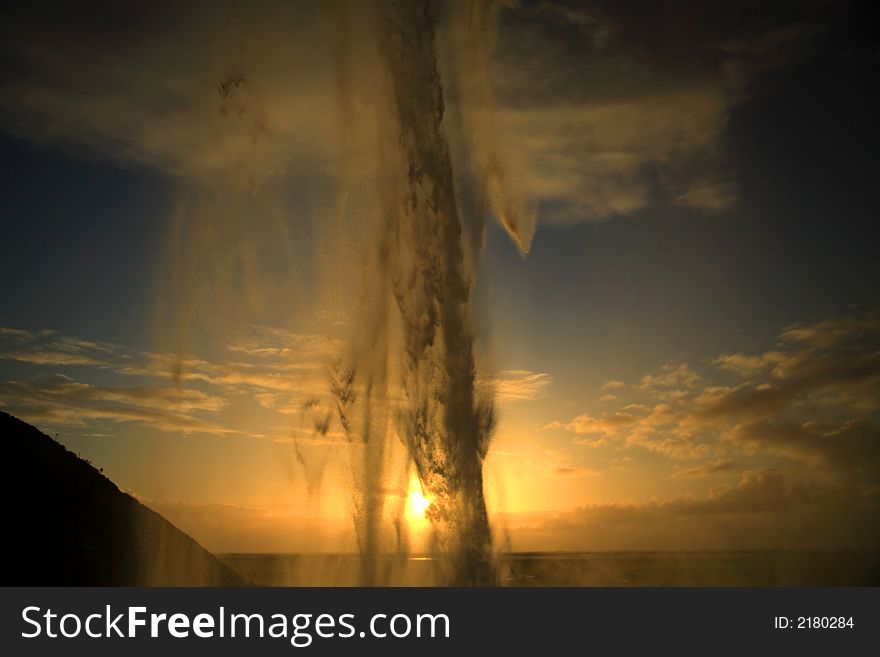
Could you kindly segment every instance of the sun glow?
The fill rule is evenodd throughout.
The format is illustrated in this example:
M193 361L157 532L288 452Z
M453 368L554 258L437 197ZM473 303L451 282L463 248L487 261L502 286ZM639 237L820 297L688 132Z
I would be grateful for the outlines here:
M431 503L429 499L423 496L421 492L417 491L414 491L409 494L408 503L408 513L412 516L424 518L427 509Z
M425 524L429 521L426 517L426 511L430 506L431 502L430 498L425 496L420 483L414 474L410 480L407 496L406 510L406 514L411 524Z

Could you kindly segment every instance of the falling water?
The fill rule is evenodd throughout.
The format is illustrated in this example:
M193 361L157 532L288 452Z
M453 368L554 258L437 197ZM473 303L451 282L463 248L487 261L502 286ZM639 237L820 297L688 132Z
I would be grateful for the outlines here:
M492 578L490 563L490 534L483 492L482 467L492 429L493 413L491 399L479 399L476 394L472 337L468 318L469 282L465 274L461 223L456 206L450 153L442 129L444 102L437 66L432 20L427 3L400 3L389 13L387 54L400 126L400 141L406 180L392 213L396 216L397 230L412 257L398 263L394 291L404 328L406 378L404 383L407 404L401 412L400 431L416 466L419 478L435 503L431 518L437 524L442 546L450 559L452 583L461 584L489 583Z
M483 467L495 421L492 391L485 373L478 373L471 299L486 213L490 210L525 254L534 231L534 215L512 194L495 143L488 66L494 11L481 0L451 4L446 34L436 29L429 0L376 3L338 2L325 12L335 27L329 39L343 156L339 160L340 188L335 220L321 225L324 251L351 238L365 254L362 268L321 251L326 269L336 278L329 286L358 287L359 302L346 348L330 368L329 396L304 403L301 427L313 426L316 434L340 431L349 441L356 535L361 555L360 584L388 584L384 555L408 551L406 523L402 521L407 478L413 469L429 505L425 513L431 524L431 548L439 582L460 585L494 584L497 580L492 554L492 537L484 494ZM273 139L286 124L258 94L270 84L276 61L263 58L258 65L232 61L219 86L222 120L217 134L235 137L242 129L253 142L243 193L221 184L218 199L237 193L243 209L223 245L208 250L210 254L237 253L243 236L259 232L259 215L273 188L252 172L279 170ZM205 237L224 236L221 221L233 206L227 200L200 213L183 212L185 232L173 240L187 269L171 275L184 335L193 315L195 258L189 252L205 250ZM295 442L293 456L304 469L322 467ZM237 272L238 262L221 263L208 271ZM367 181L369 203L352 190ZM245 290L272 289L264 282L250 283ZM453 73L443 83L441 62ZM308 479L311 494L321 476ZM242 106L229 112L230 98ZM348 216L354 206L358 222ZM174 371L181 381L182 365Z
M351 433L353 416L361 418L357 433L364 446L361 498L356 516L364 561L363 583L374 583L383 500L384 462L387 447L382 437L390 424L405 446L430 504L427 513L434 528L437 552L446 582L460 585L489 584L495 581L491 555L491 535L484 498L482 469L494 423L492 395L478 389L470 317L471 276L468 270L461 217L456 202L452 159L444 130L444 95L439 72L433 20L428 2L401 2L379 6L380 55L389 74L393 140L396 148L382 154L381 227L377 235L373 293L348 364L339 367L333 389L342 426ZM399 348L401 396L396 404L389 404L389 347ZM390 321L399 323L399 342L391 341Z

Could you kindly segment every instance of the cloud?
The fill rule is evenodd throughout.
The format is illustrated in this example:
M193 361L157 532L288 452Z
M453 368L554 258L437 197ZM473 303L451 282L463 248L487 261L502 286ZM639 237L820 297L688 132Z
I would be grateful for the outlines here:
M745 376L747 376L758 373L771 366L777 366L787 361L788 357L784 354L778 351L772 351L758 356L749 356L742 354L724 354L716 358L713 362L720 368L726 370Z
M524 370L503 370L492 376L492 383L494 387L497 400L502 403L507 402L533 400L538 398L545 394L546 389L554 380L549 374Z
M67 374L39 375L19 380L7 380L0 383L0 405L31 422L86 428L90 422L103 421L138 424L162 431L189 434L239 435L289 441L294 426L278 434L248 431L232 424L222 414L233 403L249 401L282 417L301 414L303 400L328 390L326 368L339 343L324 336L292 333L279 328L255 326L248 334L232 341L225 350L237 360L208 360L192 356L134 351L121 346L65 336L50 330L32 332L18 329L0 329L0 358L39 367L65 370ZM81 379L95 378L100 371L102 380L112 379L112 383L92 384ZM299 438L306 441L316 439L308 432Z
M638 416L627 412L620 411L598 418L585 414L576 417L567 423L553 422L549 424L544 428L563 429L579 434L599 434L608 436L616 434L621 428L632 424L638 420Z
M34 332L10 328L1 328L0 333L0 359L11 360L38 365L79 366L89 366L104 369L121 367L131 358L117 345L64 336L54 331L46 329L38 332Z
M22 397L46 399L57 398L72 402L105 402L134 405L155 410L171 409L183 412L196 411L219 411L225 406L226 400L218 396L210 395L198 390L172 387L152 387L116 388L100 386L77 382L64 375L56 375L28 381L13 381L0 384L0 394Z
M778 549L874 549L880 540L880 532L875 521L879 501L874 494L847 484L830 485L812 482L791 483L783 472L771 469L745 471L736 485L719 487L705 497L678 497L642 503L589 504L565 513L510 516L506 521L515 550L620 550L745 550Z
M287 442L294 440L304 444L348 444L332 422L335 415L328 400L332 364L342 351L342 341L322 335L295 333L282 328L255 325L230 340L215 359L169 353L134 351L119 345L83 340L48 330L34 332L0 327L0 360L11 360L42 368L62 369L67 373L0 382L0 406L33 423L85 429L95 422L131 423L171 433L233 435ZM521 402L540 398L552 382L550 374L523 370L503 370L487 379L500 403ZM225 411L250 405L261 421L243 426ZM99 372L114 379L112 383L98 385L84 382ZM391 398L402 393L398 390L390 390Z
M163 387L114 388L81 383L63 375L55 375L24 381L7 381L0 384L0 405L33 422L45 422L50 424L85 427L90 420L104 420L139 424L163 431L185 433L228 434L237 432L219 424L197 417L197 413L215 414L226 406L227 400L198 390Z
M232 343L226 346L230 352L243 354L249 356L266 357L276 359L325 359L334 357L338 354L344 345L343 341L322 335L310 334L298 334L280 328L257 325L251 327L251 336Z
M700 379L699 375L695 372L685 363L667 363L661 368L661 372L657 374L647 374L642 377L639 383L640 389L683 388L689 389L696 386Z
M685 478L698 478L707 476L713 474L733 471L740 466L736 461L728 459L719 460L695 467L677 470L670 477L674 479Z
M876 310L862 317L845 317L825 320L812 324L796 324L785 329L782 334L783 338L792 342L803 343L810 347L818 349L829 348L843 342L865 336L875 337L880 328L880 310Z
M598 470L581 466L558 466L553 470L554 474L561 476L601 476L602 472Z
M200 383L235 391L262 389L270 391L311 393L326 388L323 372L331 358L337 354L342 342L321 335L297 334L278 328L251 326L248 336L234 339L225 347L229 353L239 356L240 360L211 360L171 353L139 352L117 345L93 342L65 336L50 330L31 332L17 330L0 336L0 358L38 365L63 367L72 366L97 368L123 375L172 380L177 384Z
M604 220L619 215L626 215L663 201L716 211L728 208L735 198L729 183L721 179L707 178L705 163L708 153L720 151L720 140L725 118L725 102L721 89L708 89L693 91L671 91L667 94L566 105L506 109L500 112L501 129L506 136L502 150L504 159L510 169L518 172L528 195L541 200L540 219L557 223ZM701 171L697 179L690 170Z
M852 486L810 482L793 482L776 469L758 469L743 472L736 484L719 487L702 497L683 496L640 503L610 503L588 504L563 513L500 514L493 520L506 526L513 550L752 550L775 549L874 549L880 540L880 532L874 519L880 503L876 496ZM346 515L317 517L295 507L188 503L179 501L141 500L215 552L340 552L356 550L350 519ZM557 476L590 476L589 469L559 466Z
M123 407L68 405L62 402L54 402L43 403L4 397L2 403L22 418L32 423L67 428L88 427L90 421L106 421L137 424L165 432L177 433L185 435L200 434L223 435L248 435L230 428L178 413L165 412L133 407ZM97 435L91 432L87 435Z
M733 485L721 486L701 497L683 496L638 503L591 503L563 513L500 514L493 520L506 526L513 550L726 550L803 549L874 549L880 540L880 531L875 521L880 498L848 484L830 484L807 481L793 482L777 469L746 470ZM344 515L317 517L291 506L254 506L223 504L196 504L177 501L141 500L215 552L271 551L276 552L340 552L356 550L350 519ZM559 477L590 475L588 469L559 466Z
M674 203L679 206L702 211L708 214L725 211L736 203L736 192L732 182L713 179L698 179L694 180L673 196Z
M812 423L799 424L790 422L759 421L737 425L730 435L731 440L739 442L823 468L846 473L855 480L865 480L880 484L880 428L865 417L848 421L841 426L823 426Z
M711 449L706 443L695 439L692 433L679 430L680 415L679 404L660 403L652 407L636 404L630 404L616 411L607 412L597 416L582 414L567 422L556 421L545 425L544 429L566 430L576 434L575 443L596 447L602 446L639 447L674 459L691 459L705 457Z
M734 98L741 102L757 91L766 77L775 70L790 65L807 55L812 44L821 31L819 26L807 20L773 28L745 37L733 37L724 42L720 49L722 58L721 70Z
M602 385L601 390L614 390L619 389L625 387L625 382L618 380L609 380Z
M46 12L21 6L6 18L3 51L16 64L0 88L0 107L7 126L18 134L36 140L71 144L123 161L144 163L175 173L190 175L231 174L243 182L265 179L296 166L321 163L336 143L334 83L329 21L322 21L313 7L293 6L274 1L229 9L211 3L165 4L159 13L145 6L95 4L82 6L78 10Z
M821 30L813 21L815 3L806 3L796 11L768 11L719 21L718 10L692 4L664 8L633 2L596 2L577 6L564 2L515 3L500 13L499 48L494 63L501 109L499 133L503 134L504 161L530 196L540 201L540 221L556 223L600 221L658 205L684 208L710 216L735 206L737 195L737 175L723 146L729 116L739 102L759 92L761 79L807 55Z
M566 430L576 434L575 440L596 446L607 445L617 449L642 448L675 459L713 458L716 464L730 461L729 449L737 450L746 455L757 451L797 461L812 468L857 481L880 482L880 429L877 424L877 414L880 409L880 320L876 311L861 317L848 317L785 328L780 336L780 348L756 355L724 354L711 361L719 370L739 376L741 380L731 385L718 385L700 376L686 364L666 364L659 373L644 374L638 386L639 392L648 396L650 403L628 403L617 409L595 414L584 413L567 422L553 422L545 428ZM697 466L672 476L699 476L713 472L705 466Z
M175 175L229 179L251 187L294 173L338 180L375 155L375 134L362 128L375 125L380 58L366 9L351 5L352 14L317 3L267 1L223 7L209 2L164 5L160 13L140 5L95 3L50 13L23 4L7 14L0 42L8 65L0 91L0 111L8 131L28 139L72 146L125 162L144 163ZM491 67L492 89L479 89L464 112L481 135L477 147L503 193L489 193L497 215L512 232L511 216L528 228L520 238L527 249L537 207L542 221L565 223L603 220L661 203L713 214L736 203L736 176L726 162L722 138L733 103L757 91L755 80L802 57L818 32L810 6L788 12L763 12L746 20L719 21L714 12L694 7L664 9L608 1L581 6L546 1L506 4L498 14L498 27L480 43L487 49L497 42L494 53L477 53L480 66ZM457 66L461 90L450 75L444 80L450 102L474 92L466 66ZM451 33L453 55L460 51Z

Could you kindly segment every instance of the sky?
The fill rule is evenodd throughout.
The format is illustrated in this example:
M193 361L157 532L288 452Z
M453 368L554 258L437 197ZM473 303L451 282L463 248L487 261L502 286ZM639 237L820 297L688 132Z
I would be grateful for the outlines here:
M472 310L480 379L494 386L498 421L484 466L487 501L499 550L584 550L862 548L880 545L880 292L877 98L880 49L863 2L568 2L437 3L438 54L460 209L471 220ZM237 3L39 5L5 9L0 44L9 67L0 86L3 238L0 242L0 406L52 435L209 548L219 552L346 551L357 547L352 529L351 444L315 410L330 386L338 356L361 328L356 317L381 185L374 168L384 144L381 52L367 4ZM400 446L387 495L402 504L416 550L429 532L413 473ZM481 182L487 183L488 223L473 219Z

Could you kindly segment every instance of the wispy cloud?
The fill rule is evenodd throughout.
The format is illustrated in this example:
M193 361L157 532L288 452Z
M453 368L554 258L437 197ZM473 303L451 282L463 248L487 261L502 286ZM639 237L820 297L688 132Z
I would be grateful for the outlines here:
M219 418L233 400L253 400L256 404L284 415L300 412L303 400L327 389L326 365L339 344L323 336L294 334L283 329L257 326L246 336L229 344L227 350L235 359L212 361L191 356L136 351L122 346L69 337L50 330L32 332L7 328L0 330L0 360L15 361L51 371L63 370L65 374L44 374L0 383L0 405L30 421L58 426L84 427L93 420L137 424L166 432L247 435L260 438L289 439L294 427L280 435L246 432ZM100 373L114 382L99 385L88 381Z
M166 432L190 434L240 435L286 442L294 439L303 443L337 444L346 442L334 426L329 397L332 364L343 351L342 341L319 334L299 334L277 327L251 326L245 335L234 338L226 346L227 359L210 359L170 353L141 352L118 345L74 338L49 330L35 332L0 327L0 360L16 361L36 367L40 373L25 379L0 381L0 405L30 421L58 427L88 427L90 422L131 423ZM483 381L494 389L498 402L504 404L533 400L541 397L552 382L550 374L523 370L501 370ZM260 425L277 425L277 430L248 431L222 414L234 404L249 404L275 420ZM112 378L114 383L89 383L99 372ZM392 386L390 398L404 394ZM45 371L65 373L45 375Z
M492 384L499 402L507 402L533 400L545 394L547 387L553 382L553 378L547 373L535 372L524 370L503 370L496 373L491 379Z
M507 137L505 160L511 169L519 172L526 192L543 202L542 220L561 223L603 220L632 213L660 202L685 206L714 213L732 206L736 197L733 184L723 178L719 165L707 170L706 160L719 161L727 105L722 88L709 86L703 89L683 91L678 90L629 98L535 107L508 109L501 113L500 122Z
M729 472L737 469L739 465L735 460L727 459L722 459L698 466L676 470L670 477L674 479L687 478L698 478L707 476L712 474Z

